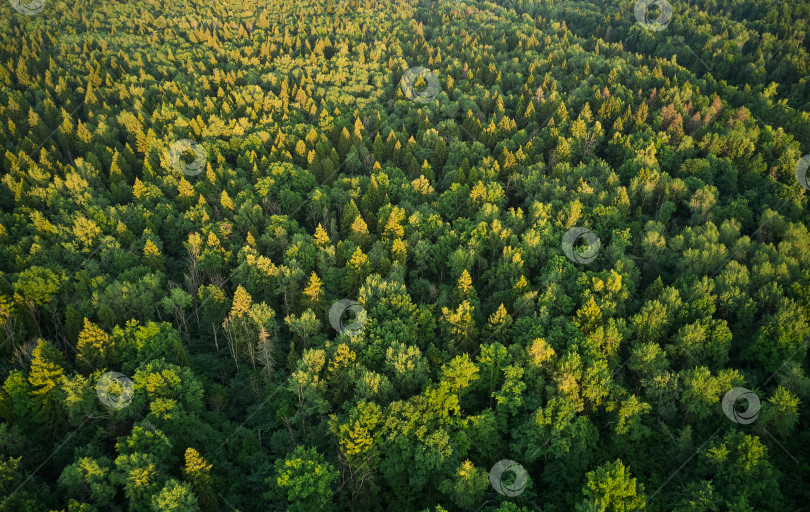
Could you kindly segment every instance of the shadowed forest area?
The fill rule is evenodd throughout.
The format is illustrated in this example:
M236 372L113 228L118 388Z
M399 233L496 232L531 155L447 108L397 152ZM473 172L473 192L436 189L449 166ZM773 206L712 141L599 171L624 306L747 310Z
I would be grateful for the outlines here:
M807 357L810 328L810 83L809 3L789 0L496 0L215 0L78 0L2 0L0 12L0 512L364 512L630 512L798 511L810 501L810 380Z

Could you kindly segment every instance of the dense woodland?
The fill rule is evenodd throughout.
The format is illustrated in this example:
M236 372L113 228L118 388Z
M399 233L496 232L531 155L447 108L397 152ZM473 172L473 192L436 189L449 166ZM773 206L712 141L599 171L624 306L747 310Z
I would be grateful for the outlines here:
M25 14L17 0L0 4L0 508L15 512L410 511L420 512L795 511L810 501L810 379L806 355L810 320L810 194L796 177L797 164L810 150L810 3L790 0L702 0L672 3L672 21L662 30L651 30L634 17L634 1L478 0L49 1ZM754 421L733 421L721 403L732 387L751 390L762 406ZM494 465L512 460L526 471L526 486L508 494L491 482ZM598 245L577 243L574 251L594 250L592 262L566 256L564 235L578 226L598 235ZM357 301L360 314L329 315L340 300ZM509 471L504 485L517 485L518 472Z

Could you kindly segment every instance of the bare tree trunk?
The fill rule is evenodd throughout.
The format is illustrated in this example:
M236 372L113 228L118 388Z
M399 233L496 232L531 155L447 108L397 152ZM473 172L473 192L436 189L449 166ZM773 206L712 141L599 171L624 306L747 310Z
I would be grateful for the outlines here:
M219 352L220 348L219 349L217 330L217 326L215 322L212 322L211 324L214 336L214 339L217 352Z
M236 345L236 340L233 332L232 331L231 322L230 318L226 318L222 325L223 325L224 333L226 338L228 342L229 349L234 360L236 365L237 371L239 371L238 360L238 348Z
M272 352L273 346L273 341L266 330L262 328L259 334L259 339L258 350L260 363L263 365L268 380L271 381L274 373L274 367L275 363Z

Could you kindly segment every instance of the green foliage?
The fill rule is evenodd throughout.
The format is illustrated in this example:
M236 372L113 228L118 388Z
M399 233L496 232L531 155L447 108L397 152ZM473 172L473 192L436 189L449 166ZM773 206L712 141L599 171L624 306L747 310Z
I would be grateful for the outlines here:
M810 151L807 2L732 0L676 2L665 30L652 30L636 20L635 2L612 0L285 2L134 2L100 2L88 10L46 2L38 15L16 0L3 7L0 52L0 510L67 511L239 510L443 511L796 510L807 503L808 330L810 319L810 194L796 181L797 162ZM516 496L502 496L489 482L487 469L507 458L524 466L531 483ZM356 330L336 322L331 307L353 301L365 312ZM574 227L591 230L600 243L577 241L567 255L562 240ZM116 402L110 404L98 380L112 372ZM723 399L734 386L751 393L730 409Z
M626 512L645 509L644 487L637 484L636 478L632 477L620 459L616 461L599 466L596 470L587 473L585 486L582 492L587 505L583 505L577 510L597 510L607 512Z
M153 497L152 502L152 510L156 511L187 512L199 512L201 509L197 503L197 499L192 490L190 485L181 483L174 479L170 479L158 494Z
M333 510L331 486L338 476L335 470L315 448L305 448L299 445L293 452L283 459L276 460L274 467L274 475L268 477L267 482L271 489L267 494L270 499L279 494L287 504L287 509L292 511L325 510Z
M66 467L58 479L58 483L71 497L91 500L96 505L100 507L109 506L114 498L116 490L109 480L110 476L111 461L105 457L98 459L83 457L71 465Z

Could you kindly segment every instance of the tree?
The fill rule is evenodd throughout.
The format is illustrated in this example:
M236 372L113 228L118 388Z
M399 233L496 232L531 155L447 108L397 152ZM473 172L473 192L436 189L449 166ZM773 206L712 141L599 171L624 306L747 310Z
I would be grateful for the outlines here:
M84 500L89 499L96 505L100 507L110 506L117 491L110 481L110 472L112 464L108 458L102 457L98 459L83 457L64 469L58 480L58 484L74 497Z
M189 334L189 329L185 311L192 305L193 301L192 295L179 287L172 287L168 296L164 297L160 302L161 307L174 318L175 325L184 339L188 340Z
M376 403L360 400L348 413L342 421L338 420L337 416L331 416L329 422L330 431L338 439L340 459L350 480L353 501L369 505L375 501L374 496L379 488L375 476L379 469L378 465L380 457L379 450L384 419L381 408Z
M285 501L289 510L293 512L302 512L314 510L333 510L331 486L338 476L335 470L315 448L306 448L302 446L297 446L294 451L283 459L277 459L274 464L274 474L267 478L266 482L271 490L265 494L266 499L273 500L278 496Z
M361 286L367 276L371 273L371 269L368 256L358 247L357 247L346 265L346 278L343 285L342 291L347 294L352 295Z
M494 397L494 393L497 387L502 381L503 373L510 361L506 347L498 342L480 346L480 353L477 359L478 364L481 370L481 384L486 386L487 393L490 397ZM491 399L489 404L492 405Z
M213 479L210 472L212 465L207 463L197 450L191 448L187 448L185 454L185 463L184 472L198 498L199 508L204 512L218 510L217 497L213 488Z
M190 485L182 483L174 479L170 479L160 491L159 493L152 498L152 510L156 512L198 512L201 510L197 502L197 498L192 490Z
M306 433L306 418L316 413L323 414L329 410L329 404L324 395L326 382L322 379L320 375L325 365L325 352L321 349L306 349L297 363L297 368L291 375L287 385L290 391L298 398L298 413L304 433Z
M442 309L442 320L448 334L454 341L457 349L471 351L478 332L473 315L474 308L469 302L465 300L453 311L446 307Z
M492 396L496 399L499 410L509 411L507 412L512 415L517 414L523 403L523 399L522 395L526 388L526 385L523 381L524 370L520 367L511 365L503 369L505 377L503 384L500 390L493 393Z
M46 438L56 435L65 423L65 412L62 407L63 397L61 387L64 377L64 359L62 353L45 340L40 339L33 353L31 367L28 379L31 386L32 402L34 417L34 421L39 425L40 431Z
M319 310L322 306L324 298L323 283L317 274L313 271L311 274L308 284L303 292L304 296L302 302L304 307L313 310Z
M799 416L798 407L800 403L799 398L795 396L786 388L779 386L771 397L765 402L762 413L762 420L766 424L779 436L786 437L795 427L799 420Z
M294 315L290 315L285 318L285 322L298 341L301 350L307 349L309 345L309 341L314 335L318 334L321 328L321 323L310 308L301 314L299 318Z
M489 478L487 472L480 468L478 468L468 459L460 464L452 480L443 481L443 491L450 494L455 503L463 510L474 510L479 507L484 498L484 492L489 485Z
M178 2L158 14L133 0L143 23L121 38L121 2L95 2L93 15L66 8L46 21L63 33L96 36L59 39L65 46L51 52L52 35L16 23L37 20L12 10L8 30L0 30L0 412L0 499L4 512L143 512L161 509L400 511L558 512L640 508L629 483L644 482L649 510L795 510L804 504L808 404L807 343L810 306L810 236L805 171L810 133L810 61L806 41L807 1L700 1L665 27L662 5L625 0L621 7L651 8L641 20L589 1L409 2L413 16L380 16L391 2L308 2L304 10L273 0L266 10L255 3ZM520 461L537 484L510 498L489 485L486 471L505 459ZM585 225L601 235L599 257L589 265L568 261L559 234ZM725 419L720 401L733 388L752 388L762 401L757 421L745 426ZM98 378L115 370L133 379L132 400L112 409ZM362 305L361 328L334 331L328 319L331 305L342 298ZM16 10L36 11L43 1L13 0ZM273 12L303 19L301 26L277 21ZM417 65L435 70L409 84ZM111 388L112 395L130 388L124 378ZM408 99L410 84L425 98ZM325 468L319 480L309 466Z
M764 364L767 371L771 372L776 371L787 359L802 360L805 356L808 347L805 341L806 333L809 327L805 308L788 298L783 298L779 302L777 311L760 329L749 352L749 357L754 358Z
M77 347L78 351L77 359L89 367L101 368L114 366L118 360L118 356L113 338L85 317L84 320L84 327L80 333L78 339Z
M585 503L595 506L594 510L606 512L622 512L645 509L644 489L642 484L637 484L636 479L630 476L630 472L619 459L600 465L596 470L588 472L586 476L587 481L582 491Z
M386 349L385 360L388 373L396 391L399 391L401 397L407 397L420 390L429 379L429 368L428 363L418 347L396 342Z
M681 400L686 412L693 415L699 419L704 419L716 412L716 404L720 402L720 397L741 380L738 370L721 370L717 376L713 376L708 368L700 366L689 370L683 370L681 374L684 382Z
M766 457L767 449L756 436L750 436L739 430L731 430L719 438L714 438L699 456L700 475L706 479L711 478L716 493L723 501L725 507L734 508L744 504L753 510L771 507L784 508L780 487L776 483L776 475L773 467Z
M231 354L238 368L240 358L247 357L253 369L259 364L263 366L268 377L272 377L275 365L274 345L276 340L277 328L275 321L275 311L263 302L258 304L253 304L251 295L240 284L235 291L231 311L222 324Z
M641 418L644 414L648 413L651 409L650 405L644 402L639 401L634 394L627 399L623 401L618 413L618 421L615 428L616 434L627 434L629 438L634 441L640 439L649 429L642 425Z

